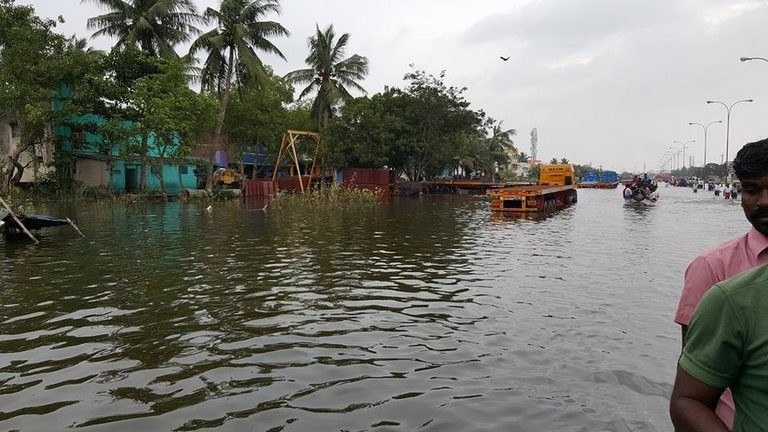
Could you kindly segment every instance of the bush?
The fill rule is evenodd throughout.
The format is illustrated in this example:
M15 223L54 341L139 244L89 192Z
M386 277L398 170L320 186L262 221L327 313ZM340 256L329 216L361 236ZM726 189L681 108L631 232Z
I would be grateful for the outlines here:
M318 209L344 209L374 206L378 204L379 198L375 192L368 190L341 187L338 183L316 185L312 190L302 194L298 193L294 194L283 191L279 191L270 205L275 209L295 208Z

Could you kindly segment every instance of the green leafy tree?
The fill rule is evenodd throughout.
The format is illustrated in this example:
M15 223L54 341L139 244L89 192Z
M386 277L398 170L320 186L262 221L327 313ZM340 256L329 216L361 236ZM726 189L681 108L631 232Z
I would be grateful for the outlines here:
M566 158L561 158L559 163L562 164L568 164L570 163L568 159Z
M477 136L477 129L483 125L484 113L469 109L470 103L462 96L467 89L448 86L444 83L445 71L441 72L438 77L417 70L404 76L410 82L405 91L412 102L405 105L402 116L416 133L413 137L414 147L411 153L406 171L407 176L414 180L424 177L429 178L440 174L445 168L453 166L457 158L461 156L462 148L468 140Z
M193 25L201 21L192 0L86 0L108 9L107 13L89 18L87 24L89 29L97 29L93 37L107 36L117 38L116 47L121 48L130 46L137 47L149 55L164 58L178 58L174 46L187 41L192 36L200 31Z
M280 13L280 7L277 0L221 0L219 11L208 7L203 15L206 21L215 23L213 29L201 35L191 46L189 56L193 56L200 51L206 51L207 55L201 74L201 84L204 91L217 94L220 100L218 120L211 149L211 156L214 149L220 147L223 128L234 79L238 79L240 85L250 84L261 85L267 78L268 74L256 51L261 51L285 58L280 50L269 39L279 36L289 36L289 32L279 23L272 21L263 21L264 16ZM206 187L210 188L211 184L209 175Z
M161 65L161 73L143 77L138 80L132 95L133 103L143 115L138 126L141 134L150 136L149 146L159 169L156 173L159 179L161 191L165 192L164 183L164 166L169 160L181 164L196 146L196 137L212 124L217 107L215 100L203 95L199 95L188 87L182 65L176 61Z
M527 163L530 161L530 156L524 152L519 152L517 158L518 162Z
M316 93L312 106L312 112L316 127L321 130L328 126L328 122L334 114L334 109L343 103L353 99L349 89L355 89L365 94L365 90L359 83L368 73L368 58L356 54L344 59L345 51L349 42L350 36L348 32L337 38L332 24L323 31L316 25L316 34L308 39L309 53L305 61L309 68L296 70L287 74L285 78L290 84L307 85L300 93L299 99L303 98L311 93Z
M549 163L552 164L558 164L558 159L553 157L550 161Z
M472 161L489 160L488 167L494 164L487 152L503 141L499 136L489 138L486 126L494 124L492 120L486 120L484 113L469 109L469 103L463 97L464 89L446 86L443 82L444 73L437 77L415 70L404 78L410 82L406 89L389 88L382 93L353 100L342 107L341 115L332 121L325 134L332 163L336 165L375 167L387 166L413 180L438 176L446 169L455 168L459 161Z
M224 128L227 132L229 140L228 147L229 156L236 160L241 161L245 152L252 151L256 145L264 145L271 154L275 152L285 130L294 127L288 126L292 111L287 107L292 101L293 89L267 67L265 81L259 86L249 86L241 87L233 91L232 98L226 115ZM241 162L241 172L243 166Z
M166 61L152 57L130 45L122 50L113 49L104 61L104 79L95 95L103 104L102 112L96 111L108 119L115 119L120 123L128 122L133 129L142 124L146 115L144 111L145 105L136 104L134 99L136 88L141 79L149 76L161 74ZM146 191L147 183L149 156L149 129L139 130L138 136L123 143L119 150L121 155L139 157L140 163L139 190Z
M401 91L396 89L389 89L384 92L368 97L356 98L345 104L341 111L341 115L332 121L323 136L329 148L329 163L335 166L350 166L366 168L379 168L385 165L398 170L398 175L406 170L411 154L414 150L416 132L401 115L406 105L414 101Z
M478 130L478 137L473 140L473 145L464 159L471 161L467 166L482 173L484 177L495 180L496 172L501 168L505 168L510 162L508 151L514 149L514 144L511 137L517 132L513 129L503 130L501 123L489 118L485 122L484 127Z
M149 145L149 135L138 130L144 115L140 106L134 104L133 95L138 80L144 77L161 73L164 60L153 57L133 46L127 46L122 49L114 49L91 68L85 79L75 87L70 100L75 111L73 115L63 121L65 125L102 137L101 141L91 142L91 150L96 150L111 165L114 156L139 158L140 164L139 189L146 190L148 167ZM57 166L65 167L68 152L57 152L57 157L62 160ZM77 150L81 143L74 142L75 146L72 150ZM85 50L85 55L94 55Z
M38 165L36 156L50 147L53 141L52 131L57 120L68 116L68 104L60 102L57 110L53 110L53 104L58 98L56 86L60 84L73 84L80 80L90 65L72 41L52 31L58 22L37 17L32 7L16 5L13 0L0 0L0 99L0 116L13 124L19 142L9 150L1 175L0 191L6 190L19 182L29 165Z

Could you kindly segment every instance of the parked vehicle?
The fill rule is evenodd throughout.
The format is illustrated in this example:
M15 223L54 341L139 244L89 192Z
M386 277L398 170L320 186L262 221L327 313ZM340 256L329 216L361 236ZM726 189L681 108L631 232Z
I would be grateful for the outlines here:
M239 188L242 183L242 179L239 173L232 169L228 168L217 168L213 173L213 184L220 187Z
M517 213L549 213L559 210L577 202L577 193L574 181L574 171L571 164L545 164L540 166L540 182L520 185L507 186L488 190L487 194L491 197L491 211Z

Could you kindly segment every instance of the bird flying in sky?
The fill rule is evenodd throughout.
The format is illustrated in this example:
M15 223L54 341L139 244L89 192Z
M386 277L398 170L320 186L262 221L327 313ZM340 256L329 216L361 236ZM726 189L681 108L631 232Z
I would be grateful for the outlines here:
M504 61L510 60L509 59L510 57L509 56L505 57L504 56L500 56L500 58Z

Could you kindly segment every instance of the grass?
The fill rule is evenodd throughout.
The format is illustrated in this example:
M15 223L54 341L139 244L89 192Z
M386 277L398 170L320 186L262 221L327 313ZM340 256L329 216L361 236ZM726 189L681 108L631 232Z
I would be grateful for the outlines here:
M276 209L305 209L309 210L336 209L351 209L377 206L381 198L374 192L369 190L348 188L343 188L337 183L320 185L305 193L289 193L281 190L274 198L269 207Z

